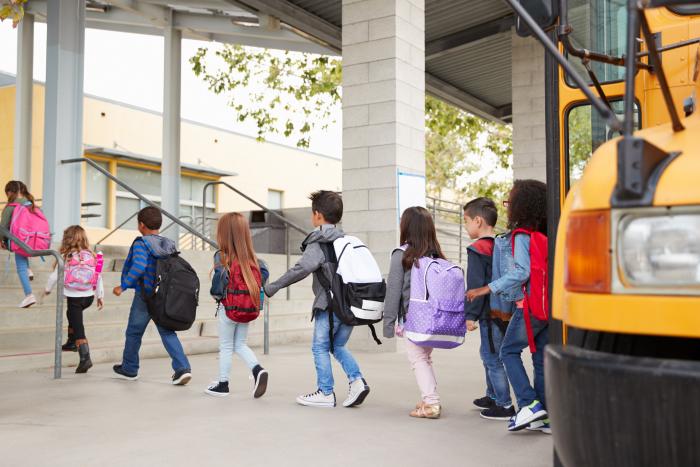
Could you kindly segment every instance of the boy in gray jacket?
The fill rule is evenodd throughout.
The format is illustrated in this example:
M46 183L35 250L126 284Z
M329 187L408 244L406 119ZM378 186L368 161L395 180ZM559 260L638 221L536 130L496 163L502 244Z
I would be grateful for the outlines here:
M331 334L327 292L322 286L317 276L322 273L322 265L327 261L321 243L331 243L344 236L343 232L334 225L342 219L343 207L342 199L338 193L322 190L311 194L312 207L311 219L314 229L301 244L302 256L294 266L277 280L264 286L265 295L271 297L280 290L302 280L310 274L314 274L312 287L315 297L313 305L313 318L315 322L312 349L317 376L317 390L312 393L298 396L296 402L302 405L320 407L335 407L336 401L330 356L331 352ZM349 407L358 406L363 402L370 390L360 371L358 364L346 346L352 332L353 327L343 323L336 317L333 321L333 355L341 365L349 380L349 394L342 406Z

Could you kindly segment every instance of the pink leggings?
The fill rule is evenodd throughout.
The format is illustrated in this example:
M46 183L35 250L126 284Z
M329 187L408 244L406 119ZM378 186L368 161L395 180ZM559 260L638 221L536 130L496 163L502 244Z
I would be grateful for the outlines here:
M415 375L421 394L423 402L431 405L440 403L435 375L433 369L431 355L434 348L428 347L421 347L406 339L406 346L408 358Z

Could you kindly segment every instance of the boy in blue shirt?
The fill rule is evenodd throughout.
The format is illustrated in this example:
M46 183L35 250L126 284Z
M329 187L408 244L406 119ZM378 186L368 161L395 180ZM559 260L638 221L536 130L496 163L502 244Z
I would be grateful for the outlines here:
M138 229L142 236L135 239L129 251L123 267L120 286L114 287L113 294L119 296L127 289L134 289L134 294L125 335L125 344L122 363L113 367L114 372L123 379L134 380L138 379L139 361L139 352L143 336L151 319L143 295L152 293L154 285L157 259L177 252L175 242L158 234L162 223L161 211L153 207L146 207L137 214ZM172 385L186 385L192 378L190 365L177 335L174 331L156 325L164 346L172 360L172 367L175 372L172 377Z

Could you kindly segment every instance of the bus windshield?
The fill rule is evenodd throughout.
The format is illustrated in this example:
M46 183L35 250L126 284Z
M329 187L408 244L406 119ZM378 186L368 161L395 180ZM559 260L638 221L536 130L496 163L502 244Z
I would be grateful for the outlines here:
M569 0L567 13L569 23L573 29L571 36L572 43L579 48L583 48L600 53L618 57L624 56L626 47L626 35L627 19L626 0ZM595 62L591 62L591 66L600 83L606 83L624 80L624 67ZM574 59L573 63L585 79L590 82L587 72L578 59ZM575 84L567 77L567 84L575 88Z

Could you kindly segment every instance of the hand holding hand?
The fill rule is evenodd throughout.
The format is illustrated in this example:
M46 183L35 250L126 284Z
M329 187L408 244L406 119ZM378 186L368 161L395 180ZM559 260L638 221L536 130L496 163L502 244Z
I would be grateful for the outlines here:
M475 321L469 320L467 320L466 323L467 331L471 332L477 330L478 328L478 327Z
M476 289L472 289L468 291L467 291L466 295L467 301L471 302L476 298L482 296L490 294L490 290L488 286L484 286Z

